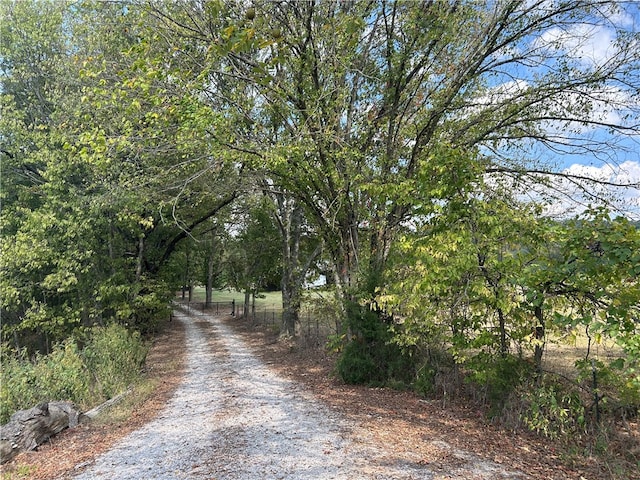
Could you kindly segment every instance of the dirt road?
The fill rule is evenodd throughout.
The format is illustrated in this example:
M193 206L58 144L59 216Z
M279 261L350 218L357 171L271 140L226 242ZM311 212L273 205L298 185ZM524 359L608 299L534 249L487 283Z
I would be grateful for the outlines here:
M526 479L522 473L506 471L500 466L461 452L453 452L464 460L465 468L449 472L433 472L422 462L404 459L390 460L389 450L393 445L380 446L366 441L366 435L355 434L358 427L314 398L311 393L295 382L281 377L261 363L239 337L216 316L193 317L183 312L176 312L175 318L185 324L188 363L187 374L168 405L153 421L122 439L117 446L99 457L74 479L209 479L224 480L291 479Z

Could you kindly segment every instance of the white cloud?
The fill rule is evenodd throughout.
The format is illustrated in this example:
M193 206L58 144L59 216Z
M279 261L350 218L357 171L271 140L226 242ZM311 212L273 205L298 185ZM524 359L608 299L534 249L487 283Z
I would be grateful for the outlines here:
M633 27L636 23L636 20L633 14L629 11L625 10L625 5L617 4L618 5L610 4L603 6L602 16L613 25L621 29Z
M581 23L564 28L558 27L551 28L544 33L534 42L536 47L551 51L561 52L566 56L576 60L584 66L596 68L605 64L619 53L615 43L615 31L604 26Z
M635 220L640 220L640 162L634 161L626 161L619 165L606 164L598 167L578 164L574 164L562 171L567 177L554 177L551 181L551 188L544 193L554 198L546 209L546 213L552 216L565 217L583 212L590 206L606 205L618 213Z
M502 103L510 99L518 96L524 93L530 88L530 84L526 80L520 79L515 80L511 80L495 86L491 88L487 91L485 96L481 97L478 101L479 104L486 105L490 105L498 103Z
M574 90L565 92L554 99L550 110L558 120L548 121L541 125L544 131L556 135L560 135L566 131L581 134L587 134L604 126L628 126L629 121L625 116L637 107L637 102L629 93L615 86L606 86L598 89L592 88L585 91Z
M548 118L554 117L556 120L544 120L539 123L540 129L558 142L562 142L562 138L568 133L582 135L588 134L604 126L624 126L635 118L632 114L627 120L627 114L638 109L637 99L628 92L617 86L603 86L601 87L587 87L582 91L577 88L558 93L554 96L544 100L545 104L536 106ZM473 106L464 111L464 115L477 114L486 109L491 109L501 105L510 105L536 94L536 87L524 79L508 81L490 88L482 96L475 99Z

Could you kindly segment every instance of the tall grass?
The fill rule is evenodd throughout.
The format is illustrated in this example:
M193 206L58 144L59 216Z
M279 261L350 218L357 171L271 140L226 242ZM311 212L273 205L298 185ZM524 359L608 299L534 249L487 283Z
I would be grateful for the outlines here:
M84 411L95 405L124 390L139 378L148 349L138 333L127 330L124 326L113 324L106 327L94 327L88 334L84 348L80 349L77 341L71 338L56 346L49 355L39 355L30 360L22 356L3 352L2 365L2 381L0 385L0 423L6 423L11 415L16 411L29 408L43 401L56 400L67 400L75 403Z

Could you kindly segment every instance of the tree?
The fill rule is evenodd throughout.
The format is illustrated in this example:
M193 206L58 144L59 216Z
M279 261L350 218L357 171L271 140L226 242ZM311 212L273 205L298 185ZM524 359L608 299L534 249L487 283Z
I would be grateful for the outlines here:
M217 231L219 227L214 224L209 231L202 234L205 238L204 243L204 257L206 260L204 280L205 290L205 304L208 308L211 305L213 296L213 288L219 286L219 278L221 274L222 268L221 262L222 258L222 243Z
M625 362L636 386L640 385L640 378L637 374L638 353L636 341L639 330L638 319L640 300L640 287L637 280L640 273L639 262L640 232L624 217L611 218L605 209L588 210L581 216L556 226L552 240L545 253L524 268L522 283L526 301L534 313L541 337L548 325L565 330L579 328L584 329L590 339L596 335L605 336L613 340L625 350L627 358ZM536 367L540 372L542 349L538 344L535 354Z
M7 2L2 8L9 21L2 21L3 113L1 126L3 168L15 181L3 186L4 201L2 216L5 238L3 252L3 337L15 333L16 347L31 335L42 337L35 349L46 349L45 343L60 340L75 329L114 318L142 329L149 328L167 307L170 293L161 271L182 240L204 228L205 222L236 199L238 160L215 147L205 129L215 125L215 114L201 104L191 82L183 81L178 66L162 61L166 51L145 20L144 11L132 5L94 2L41 4Z
M3 182L2 191L3 199L2 222L3 226L2 277L3 340L12 333L17 348L23 347L21 340L27 339L36 348L48 350L50 343L62 339L70 330L99 317L100 308L95 299L95 289L100 280L101 269L91 270L92 259L104 252L96 249L97 241L96 234L103 226L102 219L92 216L88 200L90 176L87 169L74 159L67 158L61 146L64 141L59 125L63 122L62 105L71 103L78 95L77 68L71 60L67 44L71 30L75 25L63 3L38 5L26 2L2 2L2 38L0 56L2 63L2 115L0 137L2 141Z
M270 286L279 285L282 273L280 233L270 213L269 206L265 198L248 197L245 211L243 212L242 221L232 227L238 231L235 235L231 234L225 246L225 267L227 271L227 276L236 290L245 292L244 310L246 315L249 311L251 297L255 298L259 292Z
M207 78L206 93L242 120L227 146L251 154L256 164L304 204L308 216L315 223L334 264L338 287L349 297L360 291L371 301L394 240L404 221L412 216L413 193L426 187L417 182L421 169L439 175L448 168L443 148L479 149L475 160L485 173L501 173L532 181L529 171L550 171L536 166L530 153L539 147L551 152L565 151L605 155L610 144L579 135L580 129L606 127L617 137L636 131L632 93L638 80L638 60L634 54L635 31L623 31L606 18L621 7L615 2L582 2L550 4L546 2L379 2L332 3L299 2L287 3L258 2L251 7L255 15L247 18L244 6L211 2L178 17L154 4L154 13L190 43L209 46L209 57L200 75ZM606 24L616 33L616 46L606 58L585 62L564 47L571 44L552 37L562 25L575 42L587 42L585 35L571 25ZM602 104L612 105L611 92L618 92L616 107L626 113L628 120L608 121L598 112ZM274 122L279 135L273 138Z
M396 326L396 340L402 346L427 351L431 348L447 351L456 361L472 371L486 371L488 365L497 365L540 347L544 332L538 338L535 333L538 323L526 298L523 272L540 260L547 248L553 250L553 222L540 216L541 208L537 205L520 203L508 189L502 189L496 184L488 185L479 180L473 185L464 176L476 176L474 164L459 153L454 155L458 163L449 175L441 177L443 184L435 187L441 196L438 208L430 206L415 212L419 220L403 236L394 249L391 264L380 299L388 310L404 320L402 325Z
M321 252L322 244L309 230L304 214L304 207L296 198L281 190L265 187L265 192L273 203L272 214L278 226L281 238L282 264L282 273L281 286L283 306L282 335L292 337L296 335L296 329L299 324L300 311L302 302L303 288L307 274L314 262L316 262Z
M640 239L637 228L622 216L611 218L605 209L590 210L575 220L555 221L542 215L539 205L519 205L507 190L497 195L495 184L489 192L486 185L480 184L472 191L461 191L443 201L437 214L432 211L403 236L392 256L392 263L380 301L403 322L393 326L395 342L413 354L424 377L417 380L421 388L432 389L437 375L443 374L441 357L450 358L463 367L467 378L485 388L492 408L500 407L515 387L530 381L532 388L542 387L546 375L543 366L544 345L570 335L586 335L589 341L586 356L575 363L578 373L591 376L594 368L620 376L614 392L634 409L637 403L639 385L637 340L640 293L637 283ZM613 340L625 353L609 366L599 361L594 363L588 361L593 342L603 339Z

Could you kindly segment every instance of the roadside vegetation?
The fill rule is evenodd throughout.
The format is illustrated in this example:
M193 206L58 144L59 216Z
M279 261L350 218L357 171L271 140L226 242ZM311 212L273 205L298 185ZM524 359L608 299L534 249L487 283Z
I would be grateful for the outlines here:
M106 400L115 396L140 381L148 347L138 332L133 332L121 325L112 324L106 327L94 327L86 332L81 338L70 337L62 343L55 345L50 354L35 354L30 358L26 354L9 355L5 353L2 358L2 382L0 386L0 423L5 423L15 411L30 408L42 402L53 400L68 400L74 402L84 412Z

